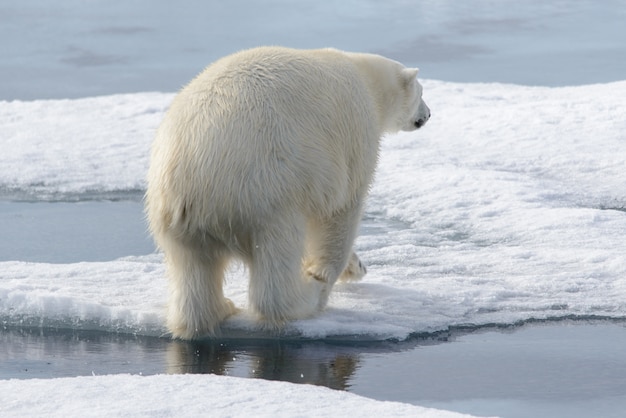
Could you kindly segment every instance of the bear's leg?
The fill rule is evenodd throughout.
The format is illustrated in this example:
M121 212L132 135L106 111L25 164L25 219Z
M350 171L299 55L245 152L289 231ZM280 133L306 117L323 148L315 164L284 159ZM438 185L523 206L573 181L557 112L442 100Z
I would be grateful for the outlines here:
M330 218L309 220L307 248L307 258L304 264L304 268L308 275L326 283L326 290L321 297L319 308L322 309L326 304L332 287L339 278L343 280L358 280L366 274L366 269L352 249L353 244L357 233L361 215L361 205L356 205L336 213Z
M196 242L183 242L170 236L162 247L166 257L166 262L169 274L169 298L167 320L167 325L174 338L191 339L203 336L211 336L216 334L220 322L237 311L231 300L224 298L223 289L223 283L224 271L228 262L226 250L217 243L205 244L200 244Z
M256 231L252 240L251 256L249 261L250 271L249 297L251 308L257 313L268 328L279 329L287 320L306 318L317 312L321 295L325 288L323 283L302 274L302 260L304 247L305 229L305 220L301 215L285 216L278 215L275 219L264 224L260 230Z

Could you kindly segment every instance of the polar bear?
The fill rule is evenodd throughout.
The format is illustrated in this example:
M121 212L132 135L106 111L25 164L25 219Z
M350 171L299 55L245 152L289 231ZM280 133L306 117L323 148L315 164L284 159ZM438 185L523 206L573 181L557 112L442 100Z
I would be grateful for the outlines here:
M332 287L338 279L358 279L367 271L352 250L367 193L376 167L381 136L386 133L417 130L427 122L431 113L422 99L422 88L416 79L417 70L378 55L345 52L334 49L300 50L277 47L262 47L236 53L214 62L182 89L174 99L157 132L152 147L145 204L150 230L165 256L170 291L166 324L174 338L190 339L217 334L220 322L238 310L223 294L224 269L233 257L246 263L250 275L248 291L249 306L266 328L279 329L289 320L307 318L326 306Z

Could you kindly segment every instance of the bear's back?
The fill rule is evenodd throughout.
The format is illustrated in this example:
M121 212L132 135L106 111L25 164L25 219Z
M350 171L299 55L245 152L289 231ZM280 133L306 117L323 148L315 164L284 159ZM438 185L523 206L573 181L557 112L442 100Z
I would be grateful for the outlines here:
M174 100L157 134L153 159L163 158L169 167L169 176L162 179L185 201L204 202L195 205L196 219L224 214L241 219L262 219L280 208L295 206L306 212L332 213L367 188L376 164L379 136L376 126L375 106L362 79L349 58L340 51L328 50L304 51L273 47L265 47L240 52L221 59L208 67L185 87Z
M305 115L316 119L316 123L333 123L333 119L340 119L341 113L352 112L360 112L359 119L372 117L373 104L366 87L351 59L339 50L300 50L278 47L261 47L239 52L221 59L208 67L183 89L181 96L190 95L214 106L221 111L219 115L220 120L226 122L225 116L230 112L237 116L259 114L265 121L270 116L283 118L282 123L298 122Z

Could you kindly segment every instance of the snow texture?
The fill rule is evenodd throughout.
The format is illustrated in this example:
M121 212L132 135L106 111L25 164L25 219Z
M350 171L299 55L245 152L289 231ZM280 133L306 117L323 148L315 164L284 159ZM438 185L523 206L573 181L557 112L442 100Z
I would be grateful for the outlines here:
M361 282L337 285L326 310L314 319L293 322L286 333L310 338L355 335L373 339L406 338L413 333L440 330L455 325L478 325L570 316L626 317L626 181L622 173L626 162L626 82L561 88L532 87L496 84L463 84L425 80L425 100L431 103L433 118L423 130L384 138L378 172L367 206L363 232L355 245L369 273ZM0 103L0 135L7 144L0 155L0 188L12 197L35 199L78 199L136 192L144 188L150 141L172 94L149 93L68 100ZM56 325L157 335L164 334L163 322L166 284L159 254L97 263L49 264L14 261L0 263L0 317L4 323ZM247 272L241 265L232 265L225 291L240 307L246 308ZM226 330L254 330L254 320L245 311L226 322Z
M51 380L37 379L0 381L0 412L3 417L66 417L70 416L93 417L110 416L119 417L199 417L203 416L220 417L312 417L378 416L391 417L442 418L466 417L466 415L394 402L377 401L349 393L310 385L302 385L253 379L206 375L159 375L155 376L109 375L111 376L63 378Z

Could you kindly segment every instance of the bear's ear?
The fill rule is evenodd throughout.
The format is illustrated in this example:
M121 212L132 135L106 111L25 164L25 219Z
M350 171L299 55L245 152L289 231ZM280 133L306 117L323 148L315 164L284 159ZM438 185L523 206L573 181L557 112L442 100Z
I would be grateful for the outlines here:
M407 86L414 82L416 78L419 71L419 69L417 68L406 68L402 70L402 78L405 86Z

